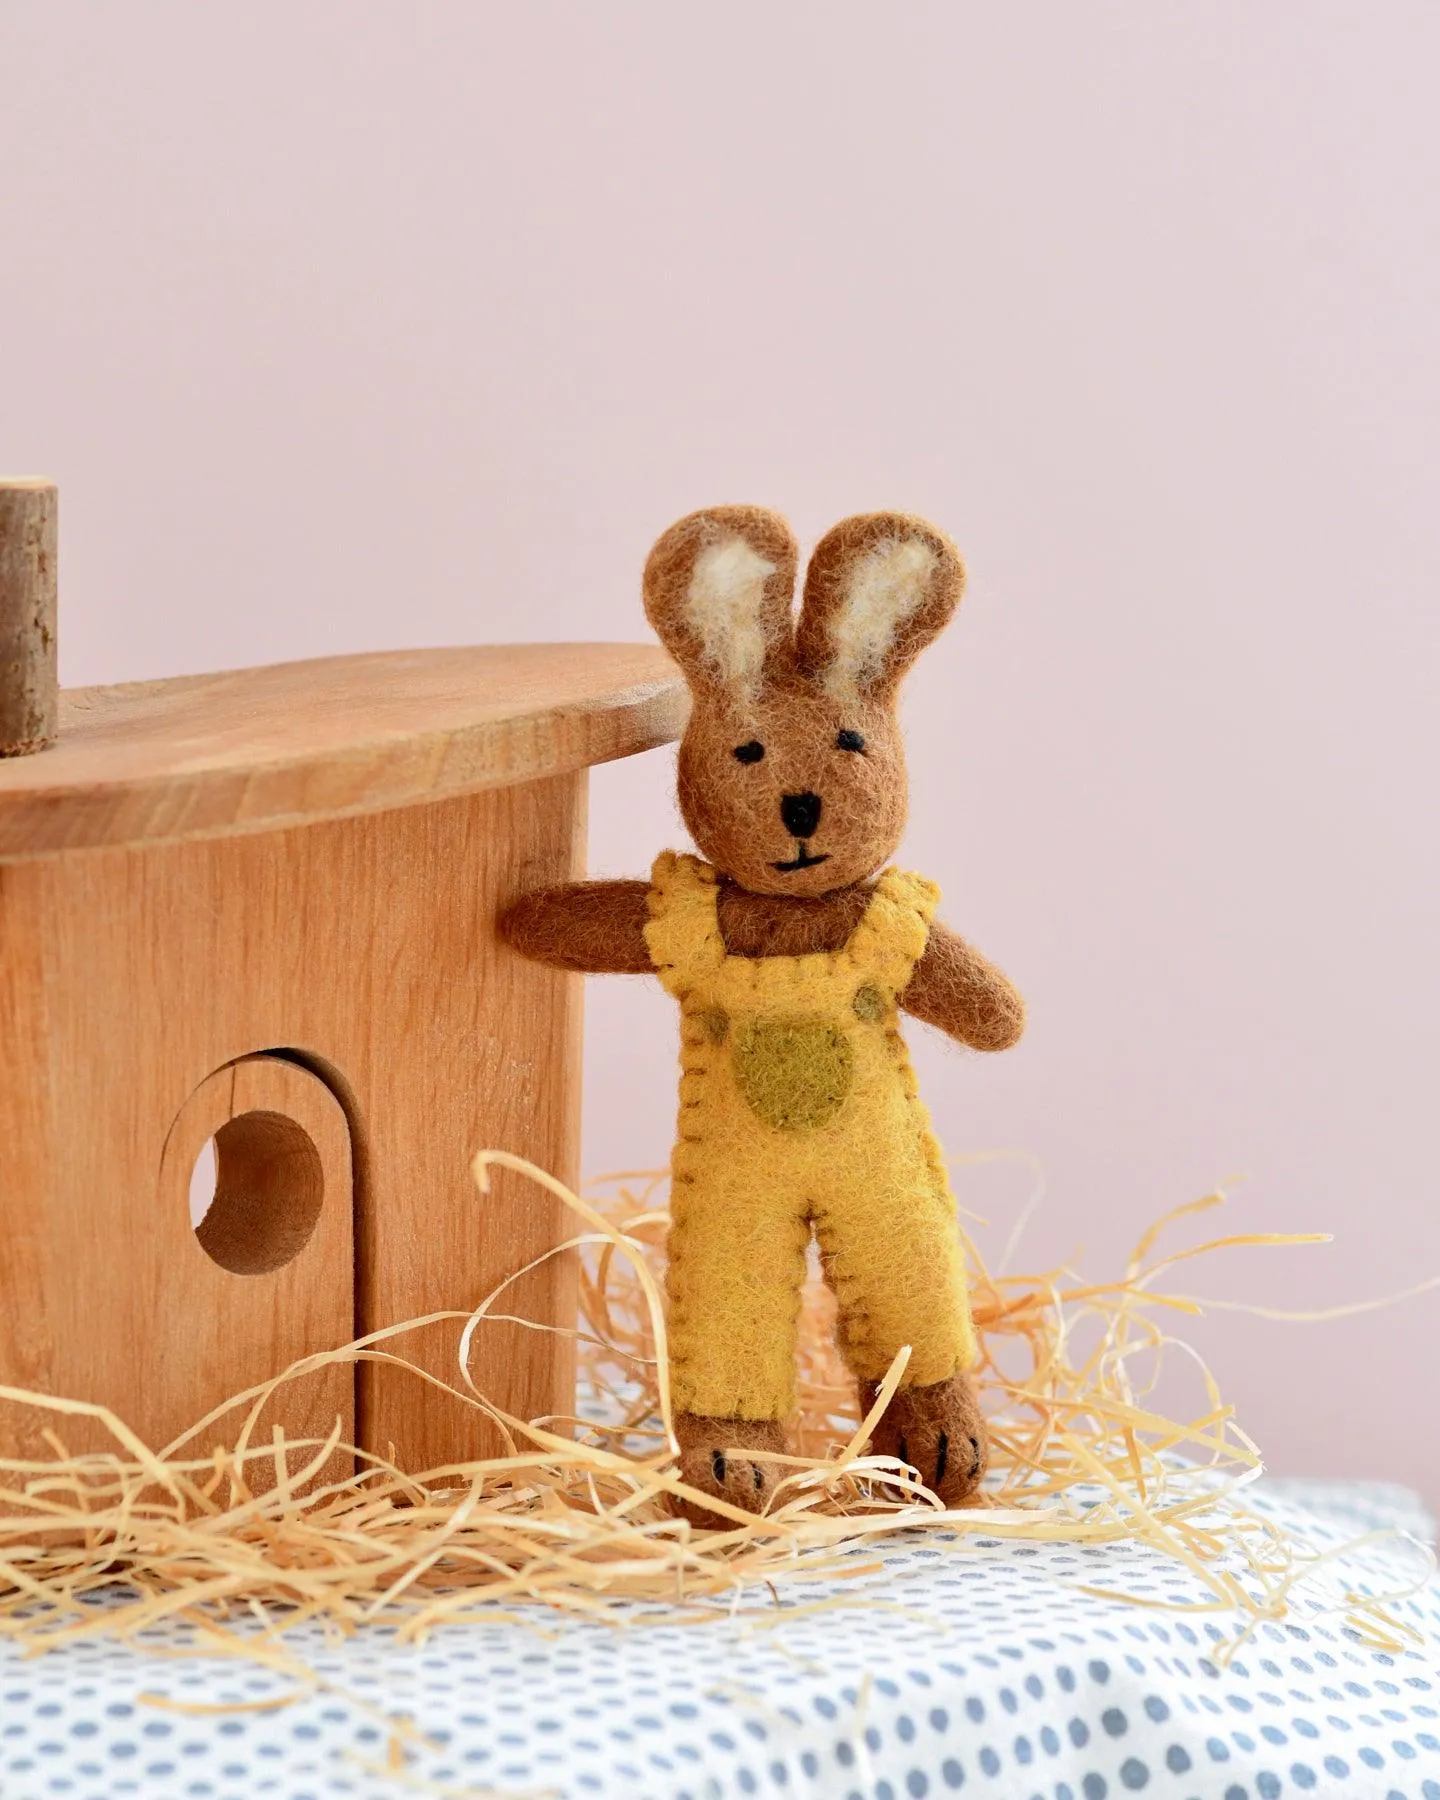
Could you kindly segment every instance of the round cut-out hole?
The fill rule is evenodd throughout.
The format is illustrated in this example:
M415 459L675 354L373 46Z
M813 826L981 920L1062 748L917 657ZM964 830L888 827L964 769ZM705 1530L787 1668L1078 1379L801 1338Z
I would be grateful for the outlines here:
M316 1227L324 1196L324 1171L320 1153L311 1137L295 1120L274 1111L248 1111L222 1124L212 1140L214 1161L213 1197L195 1229L198 1241L212 1259L223 1268L241 1275L266 1274L283 1266L302 1250ZM192 1220L195 1214L202 1149L191 1184ZM203 1200L203 1181L198 1191Z

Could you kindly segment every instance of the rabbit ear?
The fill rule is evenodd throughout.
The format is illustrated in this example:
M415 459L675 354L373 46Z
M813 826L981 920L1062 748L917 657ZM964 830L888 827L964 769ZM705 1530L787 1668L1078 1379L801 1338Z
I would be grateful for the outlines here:
M837 525L821 540L810 560L796 639L798 670L843 703L865 695L884 699L891 695L918 654L942 630L958 606L965 582L964 564L946 536L924 520L897 512L851 516Z
M655 544L646 563L643 587L646 615L693 687L707 686L727 691L747 705L755 701L765 683L794 670L792 604L797 562L795 541L784 519L756 506L726 506L694 513L672 525Z

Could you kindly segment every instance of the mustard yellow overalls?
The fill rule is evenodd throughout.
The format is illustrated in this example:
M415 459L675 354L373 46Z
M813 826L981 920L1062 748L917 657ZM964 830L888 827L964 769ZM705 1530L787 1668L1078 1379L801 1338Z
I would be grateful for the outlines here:
M903 1344L913 1347L903 1385L930 1385L973 1363L975 1344L952 1194L898 1027L898 999L925 947L939 889L917 874L885 872L847 944L839 952L755 958L727 954L717 920L717 872L698 858L666 852L653 865L646 939L659 978L681 1005L682 1070L677 1142L673 1154L667 1285L673 1394L676 1409L718 1418L783 1421L794 1409L796 1331L810 1229L816 1232L827 1277L838 1299L840 1345L856 1377L879 1381Z

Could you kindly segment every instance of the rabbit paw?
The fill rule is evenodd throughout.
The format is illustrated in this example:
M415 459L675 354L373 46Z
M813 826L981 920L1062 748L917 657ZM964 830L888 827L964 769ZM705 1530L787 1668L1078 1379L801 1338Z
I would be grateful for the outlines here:
M949 1508L962 1504L979 1486L988 1463L988 1435L972 1383L966 1374L959 1373L945 1382L897 1391L876 1427L871 1441L871 1453L894 1457L916 1469L923 1483ZM879 1383L861 1383L860 1402L863 1416L874 1403Z
M763 1513L786 1470L773 1462L751 1460L746 1451L782 1453L787 1449L786 1431L780 1422L714 1418L681 1412L674 1419L675 1434L681 1450L679 1469L685 1484L748 1512ZM734 1522L693 1502L676 1501L676 1510L693 1525L718 1529L734 1529Z

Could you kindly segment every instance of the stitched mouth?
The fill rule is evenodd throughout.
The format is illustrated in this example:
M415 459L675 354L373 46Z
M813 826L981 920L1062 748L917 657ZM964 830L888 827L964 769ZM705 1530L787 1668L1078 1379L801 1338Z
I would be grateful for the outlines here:
M772 867L783 873L795 872L821 864L828 859L828 853L810 855L802 842L799 847L799 855L793 860L772 863Z

